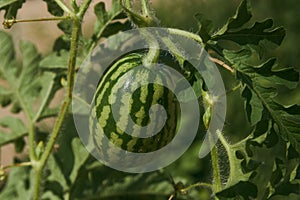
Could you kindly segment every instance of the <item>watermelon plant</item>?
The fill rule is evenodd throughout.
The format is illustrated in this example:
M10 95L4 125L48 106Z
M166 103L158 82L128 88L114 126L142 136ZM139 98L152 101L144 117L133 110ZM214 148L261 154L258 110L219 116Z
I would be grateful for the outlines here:
M296 92L300 74L293 68L279 65L272 51L275 45L279 46L286 35L283 27L273 27L272 18L253 23L250 3L246 0L241 1L234 15L221 27L213 28L212 22L199 13L194 15L199 28L194 32L168 27L164 27L168 34L160 35L167 48L160 51L160 44L147 27L161 27L160 20L156 17L149 1L112 0L109 10L102 1L92 4L96 18L92 35L88 37L82 33L82 26L88 9L92 7L91 0L74 1L44 0L52 17L36 19L19 19L17 14L26 0L0 0L0 10L4 10L3 27L7 29L24 22L33 23L37 21L58 21L58 27L64 33L54 41L52 52L42 57L33 43L22 40L18 45L18 50L11 35L4 30L0 30L0 102L2 107L10 107L12 114L20 113L24 114L24 120L15 115L0 116L0 147L12 143L17 153L22 153L23 157L16 157L11 165L0 166L0 199L169 199L266 199L275 200L280 199L293 200L300 199L300 107L295 103L288 105L279 100L278 94L284 87ZM120 166L128 164L122 162L122 154L116 156L110 146L102 142L102 137L107 137L111 143L129 152L140 154L155 151L168 145L176 135L182 121L196 121L197 134L192 144L182 156L169 166L145 173L127 173L110 168L95 158L94 154L105 154L109 159L116 160ZM184 49L178 48L176 41L168 40L173 35L180 36L181 40L189 39L200 45L207 52L202 66L217 66L223 78L226 91L223 95L214 96L209 89L210 82L218 82L213 79L215 74L198 73L186 57ZM94 51L100 45L112 54L133 43L133 38L116 38L108 43L100 43L106 39L129 30L139 30L149 45L118 57L104 70L101 79L99 71L84 71L87 58L104 61L108 58ZM176 88L181 94L181 100L187 104L195 95L201 116L193 115L181 115L184 111L175 95L163 85L169 75L167 72L158 74L152 73L152 63L164 63L179 72L190 85L194 92L187 92L180 78L176 84ZM164 107L167 118L164 125L156 136L145 138L139 138L144 132L136 128L122 130L117 126L128 123L130 117L138 126L146 126L150 123L159 124L161 113L154 109L152 116L149 111L154 104ZM210 131L211 121L221 116L214 112L219 99L227 96L227 115L224 129L215 129L213 133ZM124 92L130 92L129 105L122 104L118 107L120 118L114 120L110 108L114 102L128 94ZM136 77L152 77L160 83L144 85L133 91L129 86L136 84ZM78 136L79 129L73 119L87 120L87 127L81 127L93 137L83 138ZM83 92L78 96L74 91L74 86L81 77L86 81L79 89ZM122 76L138 66L142 66L124 82L120 82ZM204 146L210 150L208 155L199 156L199 151ZM60 91L64 92L63 101L54 104ZM230 126L232 122L243 123L238 131ZM86 144L87 139L92 141L93 151ZM246 116L247 121L239 120L240 113ZM245 105L240 110L237 105L241 102ZM81 112L88 106L90 113ZM171 155L166 154L159 158L166 159ZM97 85L90 83L96 77ZM117 85L122 94L113 88ZM75 99L77 106L70 106ZM198 57L202 57L204 51L200 51ZM187 128L186 137L191 137ZM17 51L21 53L21 60L17 55ZM209 143L204 141L207 134ZM44 128L45 123L52 128ZM123 109L129 112L124 114ZM86 76L82 76L82 70Z

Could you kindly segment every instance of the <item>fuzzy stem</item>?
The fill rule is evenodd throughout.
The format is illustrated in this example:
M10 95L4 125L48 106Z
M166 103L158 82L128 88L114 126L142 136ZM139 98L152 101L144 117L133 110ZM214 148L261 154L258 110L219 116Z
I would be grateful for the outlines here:
M222 189L222 185L220 172L219 161L218 150L216 145L214 141L214 136L211 134L214 134L208 131L207 133L208 135L208 139L211 150L210 155L211 153L211 161L213 172L213 189L214 193L216 193ZM212 104L208 103L210 106L209 106L205 109L211 109ZM205 124L207 130L208 129L209 129L209 123L207 124ZM205 100L208 102L211 100ZM209 117L210 119L210 116ZM218 135L218 132L217 133Z
M71 0L71 4L73 9L74 9L75 12L78 12L79 8L76 2L76 0Z
M54 21L63 20L70 19L70 17L68 14L67 16L55 17L44 18L32 19L26 19L14 20L14 23L23 22L31 22L46 21Z
M125 0L125 4L126 8L131 9L132 9L131 6L130 0Z
M140 29L140 31L143 36L147 41L149 45L149 50L147 54L144 58L143 61L143 65L147 67L151 66L151 64L153 64L157 62L159 55L159 44L156 38L146 29Z
M73 13L63 1L59 0L54 0L60 8L64 10L65 12L69 14L73 14Z
M67 94L65 98L61 108L59 112L57 121L56 122L49 140L47 144L44 152L41 157L41 158L36 167L37 172L35 181L36 185L35 184L34 200L38 200L40 196L40 184L42 173L42 172L51 153L64 120L69 106L71 101L73 86L74 80L74 76L76 61L77 51L78 41L80 29L80 21L77 17L73 19L73 22L71 46L69 61L68 77Z
M80 7L79 14L78 12L78 16L81 22L82 18L83 20L84 15L89 7L90 4L92 0L85 0Z
M235 86L226 92L226 95L228 95L234 92L242 87L242 85L240 82L239 84Z
M178 29L168 28L169 33L171 34L178 35L190 38L194 40L200 44L204 47L203 43L204 44L201 37L193 33Z
M40 197L41 183L42 169L38 169L40 170L36 170L35 179L34 178L35 183L33 184L35 184L34 187L33 200L38 200Z
M190 185L187 187L180 190L180 192L184 193L189 191L191 189L196 187L200 187L207 188L211 190L213 189L213 185L209 183L204 183L200 182L202 183L197 183Z
M68 75L67 94L65 98L59 113L58 118L54 127L53 131L45 149L45 151L42 156L40 161L41 163L41 167L43 168L50 154L55 142L61 127L70 103L71 102L73 86L74 82L74 77L76 61L77 51L78 41L80 30L80 21L78 18L74 18L73 21L72 35L70 55L69 60Z
M141 0L142 7L143 15L146 16L150 17L150 11L149 4L148 0Z
M213 184L214 191L216 194L217 192L222 190L222 185L220 171L218 154L217 148L218 147L214 146L211 151L212 166L213 170L213 180L214 186Z
M136 10L132 10L132 7L129 0L125 0L125 5L123 5L122 0L120 0L121 5L128 16L133 23L138 27L149 27L156 26L157 24L155 20L155 17L151 15L149 6L148 2L145 2L148 0L144 0L140 3L142 3L142 12L144 13L140 14L141 13L134 11Z
M215 193L221 190L222 190L222 185L220 171L219 161L217 148L218 147L214 146L211 151L211 155L213 172L213 180L214 184L213 188ZM193 39L201 45L203 45L203 43L202 38L195 34L181 30L177 29L173 29L169 28L168 30L170 34L178 35ZM212 139L212 137L210 137L210 142ZM227 69L231 71L231 68ZM224 64L223 62L222 64Z
M68 70L67 96L66 95L61 108L59 112L58 117L48 142L42 155L40 160L34 163L34 167L36 171L35 183L34 190L33 199L36 200L40 199L41 187L41 179L43 170L51 153L57 138L68 110L70 104L72 99L72 90L73 90L75 70L77 53L78 46L78 42L81 28L81 22L83 17L91 2L91 0L85 0L82 5L77 15L72 15L72 19L73 23L72 25L71 44L69 59Z
M31 166L32 166L32 162L21 162L23 163L18 163L10 165L4 166L1 168L5 169L3 170L15 167Z
M36 161L37 157L36 158L35 145L35 127L33 123L30 123L28 138L29 138L29 156L31 161Z
M184 65L184 63L185 59L184 56L177 47L172 40L168 37L163 37L162 40L166 46L167 48L168 46L168 50L170 50L173 55L180 64L183 69Z
M68 14L67 16L57 17L44 18L32 19L20 19L18 20L13 18L11 19L5 19L2 24L5 29L10 29L14 24L24 22L31 22L48 21L52 21L65 20L70 19L70 17Z

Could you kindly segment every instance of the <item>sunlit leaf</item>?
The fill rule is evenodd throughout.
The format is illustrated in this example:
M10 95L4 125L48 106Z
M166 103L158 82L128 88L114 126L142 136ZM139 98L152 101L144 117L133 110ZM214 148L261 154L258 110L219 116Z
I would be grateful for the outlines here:
M30 178L29 173L30 175L30 171L29 167L17 167L11 169L9 174L8 181L5 186L1 191L0 195L0 199L7 199L22 200L27 199L29 200L32 194L33 188L30 184L29 187L27 184Z
M14 141L21 138L27 134L27 129L24 124L20 119L14 117L10 117L6 116L8 117L0 118L0 126L4 128L8 128L10 130L8 131L1 131L0 129L0 146L2 146L6 144Z
M105 6L104 2L99 2L99 3L95 5L94 10L95 16L96 14L97 20L94 29L94 34L93 34L91 43L97 42L100 38L101 37L107 37L112 34L119 32L117 31L128 29L129 25L127 22L123 23L117 22L113 22L113 20L126 18L126 17L123 12L123 10L120 4L120 1L116 0L113 0L111 9L107 11L105 8Z
M14 3L18 1L19 0L0 0L0 9L4 7Z
M1 104L6 106L12 103L12 112L18 112L23 111L27 119L28 120L33 122L38 120L44 110L50 102L55 92L55 83L53 80L55 75L51 73L43 73L39 67L40 56L33 44L26 42L20 42L20 50L22 54L23 60L21 65L16 61L14 47L11 37L6 33L0 31L0 41L1 45L0 54L0 58L2 61L0 65L0 78L6 83L0 86L1 99ZM28 131L24 128L23 130L13 134L17 137L23 135ZM7 128L14 130L13 125Z

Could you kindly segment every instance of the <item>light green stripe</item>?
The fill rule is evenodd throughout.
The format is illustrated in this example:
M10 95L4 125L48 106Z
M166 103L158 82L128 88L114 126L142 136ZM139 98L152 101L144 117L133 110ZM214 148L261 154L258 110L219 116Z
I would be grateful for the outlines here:
M123 142L123 141L119 136L119 135L114 132L112 132L110 136L110 141L116 145L117 146L121 147L121 146Z
M113 144L133 152L150 152L158 149L170 142L176 132L177 114L176 102L174 102L174 94L169 90L163 87L170 81L168 73L152 73L146 68L139 70L131 76L129 80L122 79L130 70L138 66L141 61L142 55L138 55L134 54L120 60L113 65L105 74L100 82L93 100L97 104L92 111L91 119L98 118L98 123L90 120L90 129L97 129L92 131L95 133L95 142L99 149L101 151L108 156L110 160L118 160L121 155L117 151L113 152L110 144L103 144L102 138L107 134ZM148 125L146 131L148 138L144 138L132 137L130 133L123 134L126 128L136 135L140 135L142 129L141 125L146 125L149 116L148 109L157 104L160 99L164 99L162 105L167 113L167 119L166 124L161 124L162 118L157 111L153 109L154 116ZM113 120L112 114L111 105L115 105L118 107L117 114L119 118ZM141 87L139 83L150 81L151 75L155 82L150 87L147 85ZM135 121L133 127L128 127L130 113ZM163 129L158 133L154 132L158 126L163 127L160 125L164 125ZM132 84L124 91L125 83L129 81ZM133 100L134 88L138 89L136 86L140 87L136 92ZM103 133L102 128L108 133ZM113 122L107 121L112 120Z
M148 94L148 90L147 86L145 86L141 87L140 101L144 104L146 104Z
M108 79L110 80L102 83L103 82L101 82L99 86L97 87L101 89L100 94L98 94L96 101L96 105L99 105L101 102L105 93L109 87L111 82L117 79L116 78L114 79L110 78L112 79ZM125 73L127 69L126 69L123 67L119 67L120 69L116 71L113 75L114 76L120 76L120 74ZM102 84L105 84L104 87L102 88L102 87ZM98 90L96 93L100 93L99 92ZM114 87L114 85L113 85L110 87ZM105 76L104 79L106 78Z
M131 54L133 55L124 58L113 64L101 79L101 80L98 86L95 94L96 100L96 106L100 104L104 94L109 86L105 85L104 84L105 88L103 88L103 84L111 83L111 82L116 80L122 73L125 73L130 69L138 65L139 64L138 60L142 57L140 55L136 54Z
M141 87L141 92L139 100L141 101L141 103L145 104L147 99L148 92L147 85L145 85ZM137 80L145 80L147 84L148 82L149 76L149 72L148 70L137 74L136 77Z
M131 104L127 105L130 100L131 96L132 95L128 92L124 94L121 99L121 103L124 105L120 107L120 118L118 122L115 124L119 127L122 127L122 133L120 133L121 135L126 128L128 124L128 117L131 117L129 116Z
M103 128L107 125L107 120L109 117L111 111L110 106L106 105L108 106L104 106L98 121L100 126Z
M127 149L128 151L132 151L135 149L133 148L137 142L138 138L132 138L132 140L130 140L127 144Z
M110 87L110 83L108 82L106 82L101 93L96 97L96 104L94 105L97 110L98 106L101 102L103 98L103 96L106 90Z

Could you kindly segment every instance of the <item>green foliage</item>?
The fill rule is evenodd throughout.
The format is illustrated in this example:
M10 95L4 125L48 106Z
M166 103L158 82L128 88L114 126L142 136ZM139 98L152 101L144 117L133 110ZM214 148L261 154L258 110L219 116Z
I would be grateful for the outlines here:
M28 183L30 175L30 171L29 167L23 167L19 168L14 168L10 170L9 176L7 180L8 180L5 186L5 189L1 191L0 196L1 199L13 199L20 200L30 196L31 189L30 185L28 188L27 181ZM11 177L18 177L16 178L9 178Z
M53 0L42 0L44 1L48 4L47 5L49 13L50 13L55 16L62 16L64 13L63 9L59 7L55 1Z
M2 106L12 105L11 113L18 113L22 110L31 124L32 123L39 121L42 117L56 90L57 89L56 84L53 80L55 78L55 74L46 72L43 72L39 66L40 56L33 44L26 42L20 42L20 50L23 57L22 65L16 61L14 46L12 39L7 33L0 32L0 42L2 47L0 51L0 57L2 61L0 65L0 76L2 80L5 80L6 84L0 86L0 102ZM1 120L1 126L11 130L7 134L5 130L1 136L1 145L8 143L20 138L28 133L29 126L25 126L22 121L16 118L6 117ZM39 75L38 79L34 78Z
M268 49L272 45L280 45L285 35L284 28L273 28L273 22L270 18L259 22L253 22L249 1L242 1L235 14L217 31L213 29L212 21L201 14L196 14L197 34L202 38L206 49L210 54L233 70L223 72L233 76L226 85L239 85L240 98L244 103L244 111L251 128L249 133L238 132L234 133L219 133L220 141L216 148L218 155L217 161L221 168L222 184L220 190L215 190L214 179L208 157L199 160L196 156L200 146L199 141L210 117L205 100L207 93L204 80L197 74L192 74L190 77L204 114L205 121L200 124L199 134L194 144L182 157L168 168L147 174L131 174L119 172L106 167L92 157L82 144L78 136L69 109L62 123L59 137L54 139L58 148L50 148L51 153L41 173L41 182L36 182L38 166L34 165L45 153L52 132L42 133L38 122L42 122L46 119L55 116L59 119L58 108L49 106L59 88L65 87L60 83L70 76L69 72L72 62L72 37L74 33L74 18L59 22L58 26L64 33L56 40L51 53L42 57L31 42L20 41L21 62L17 60L12 37L7 33L0 31L0 77L4 84L0 84L0 103L3 107L10 106L12 113L24 113L26 119L22 120L14 116L6 116L0 119L0 146L13 142L16 150L20 152L24 151L24 139L27 135L35 137L33 142L40 145L30 147L36 152L36 159L31 155L22 160L16 160L16 166L29 160L34 162L31 167L23 166L10 168L5 183L0 193L0 199L32 199L37 184L41 184L42 191L37 193L39 198L44 199L166 199L172 196L177 199L300 199L300 106L295 104L285 105L277 100L279 88L295 89L299 82L299 73L292 68L279 65ZM85 38L79 32L79 40L74 42L77 53L74 58L77 68L100 40L121 31L130 30L131 24L118 0L113 0L111 9L107 10L103 2L97 3L94 8L96 19L92 38ZM8 20L16 16L18 10L25 1L0 0L0 9L6 11L5 16ZM49 12L56 17L66 15L66 10L54 0L45 0ZM247 137L235 143L231 143L227 134L237 136L247 134ZM71 4L76 12L82 8L72 0ZM184 91L181 94L188 101L190 97L188 92ZM110 44L112 49L118 49L118 42ZM1 178L6 175L1 167ZM170 173L176 182L171 180Z
M10 143L16 141L21 138L22 138L27 134L25 130L26 130L26 128L21 120L16 118L10 117L5 117L0 119L0 126L4 127L5 128L10 128L10 132L9 134L3 131L0 132L0 142L1 140L0 146L2 146L8 143Z
M285 106L278 104L273 98L277 96L276 86L284 84L284 86L294 88L296 87L299 80L299 75L293 68L285 68L277 66L273 58L258 66L249 66L248 62L251 55L246 56L243 51L243 57L240 56L229 54L225 51L225 57L232 62L232 59L236 60L237 57L241 58L235 65L238 71L237 76L246 86L241 95L246 98L246 109L249 120L252 124L258 123L261 119L263 109L266 109L269 115L278 128L277 133L284 139L292 144L296 150L300 153L299 139L300 127L296 127L299 123L299 117L300 113L299 106L295 105Z
M119 5L119 0L113 0L111 9L108 11L105 10L105 5L102 1L95 5L94 12L97 18L97 20L94 27L94 33L91 39L90 44L95 42L99 40L100 37L107 37L116 33L120 31L122 31L126 30L130 28L129 22L126 20L125 22L115 21L113 20L123 19L127 18L126 17L120 4Z
M27 0L1 0L0 3L0 10L5 10L5 18L9 19L11 18L15 18L19 9L23 6L21 5Z
M243 1L239 7L234 17L230 18L223 28L219 31L213 36L213 40L229 40L237 43L241 45L252 44L258 44L262 39L268 40L278 45L280 45L285 35L285 30L282 28L277 28L270 31L265 30L272 28L273 24L272 19L267 19L262 22L256 22L252 27L248 28L242 28L252 17L250 9L247 1Z

